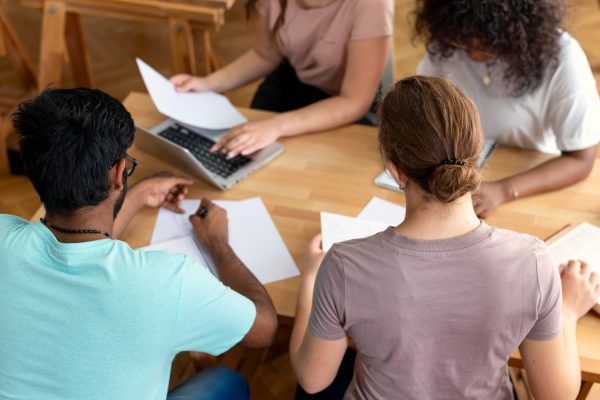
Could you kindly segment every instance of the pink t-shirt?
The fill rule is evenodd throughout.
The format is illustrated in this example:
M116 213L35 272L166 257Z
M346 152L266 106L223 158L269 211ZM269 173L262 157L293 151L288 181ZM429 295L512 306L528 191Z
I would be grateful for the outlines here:
M531 236L491 227L483 222L476 230L461 236L445 240L412 240L395 232L392 228L368 238L350 241L334 245L323 260L316 281L309 327L311 333L326 340L337 340L348 336L353 338L358 351L352 383L344 396L345 400L436 399L464 399L513 400L512 389L508 376L507 361L510 354L524 339L547 340L557 336L562 332L561 309L561 285L558 269L544 244Z
M284 23L279 29L276 38L280 54L287 59L295 70L300 81L306 84L314 86L332 95L336 95L340 93L346 65L348 41L390 36L393 31L393 0L336 0L326 6L317 8L303 8L298 4L298 0L288 0ZM257 6L258 12L267 20L271 30L274 26L281 10L279 0L261 0Z

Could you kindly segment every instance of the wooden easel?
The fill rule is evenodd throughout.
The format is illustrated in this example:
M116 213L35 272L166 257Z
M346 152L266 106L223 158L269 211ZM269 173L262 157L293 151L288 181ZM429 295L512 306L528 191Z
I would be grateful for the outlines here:
M72 67L75 84L79 86L93 86L94 82L79 16L86 15L164 25L169 29L174 69L177 73L206 74L218 68L218 63L210 41L210 32L217 30L224 24L224 12L234 4L234 0L20 0L22 5L42 9L43 15L40 54L40 69L38 79L38 88L42 89L52 84L60 85L64 60L69 60Z
M4 14L1 8L0 9L0 57L7 57L13 69L22 83L23 89L19 90L14 88L0 88L0 176L6 176L10 174L7 145L6 141L8 136L11 131L11 124L9 120L10 115L20 101L34 92L37 86L37 80L32 65L25 52L21 43L12 27ZM0 0L0 7L4 4L4 0Z

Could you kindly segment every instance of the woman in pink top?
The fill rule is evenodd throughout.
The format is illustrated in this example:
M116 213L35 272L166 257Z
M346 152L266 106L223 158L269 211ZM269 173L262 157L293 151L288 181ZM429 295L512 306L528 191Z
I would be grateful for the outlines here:
M253 98L252 107L279 112L275 117L247 123L232 129L212 150L226 152L230 158L238 154L246 155L265 147L279 138L330 129L356 121L364 117L374 101L386 63L390 38L393 28L393 0L249 0L246 5L248 13L256 8L258 15L255 46L229 65L204 78L187 75L176 75L170 79L180 91L206 91L225 92L266 77Z
M586 264L573 261L559 268L555 266L544 243L531 236L489 226L475 215L472 196L480 184L481 174L477 165L483 137L477 110L472 101L455 86L440 78L414 77L399 81L382 102L379 144L387 167L406 196L406 218L401 224L370 237L336 244L325 256L319 248L320 236L311 241L305 260L295 322L290 345L291 362L300 384L308 393L319 392L333 382L351 337L356 346L356 361L344 399L474 399L503 400L514 399L506 363L510 354L518 346L534 397L541 399L574 399L578 392L581 378L576 341L576 323L594 304L600 293L599 277Z

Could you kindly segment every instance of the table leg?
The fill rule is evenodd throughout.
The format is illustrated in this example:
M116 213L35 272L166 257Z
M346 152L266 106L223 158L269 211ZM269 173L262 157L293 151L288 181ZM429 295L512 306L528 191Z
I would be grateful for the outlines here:
M40 53L40 66L38 84L39 91L52 84L60 85L64 58L65 54L65 39L66 11L66 4L64 0L46 0L44 4L41 36Z
M593 382L587 382L583 381L581 385L580 391L577 397L577 400L582 400L586 399L593 385Z
M76 86L93 87L94 85L89 55L85 44L83 31L80 16L74 13L67 13L66 16L65 36L66 44L73 73L74 82Z
M197 70L192 29L189 22L187 20L178 18L169 18L168 25L172 52L173 64L175 73L182 73L195 75L197 74Z

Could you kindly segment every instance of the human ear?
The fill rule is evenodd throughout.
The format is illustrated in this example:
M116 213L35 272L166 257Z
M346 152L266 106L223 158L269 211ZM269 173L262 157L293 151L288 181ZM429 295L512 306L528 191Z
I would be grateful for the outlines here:
M109 173L109 178L110 186L119 192L123 189L124 183L123 177L126 166L126 159L122 158L114 164Z
M386 167L389 172L394 180L399 186L401 190L403 190L407 187L409 180L406 174L405 174L397 168L395 164L394 164L390 161L386 161Z

